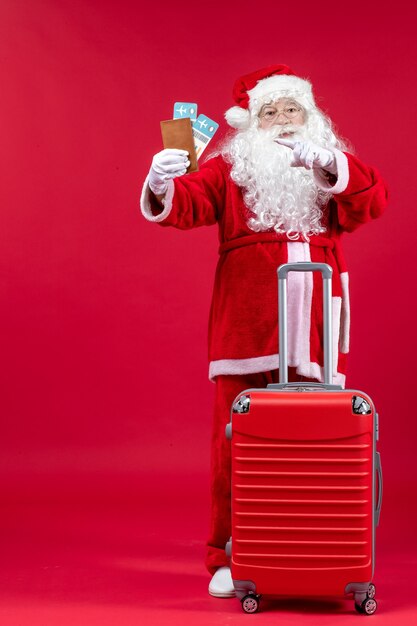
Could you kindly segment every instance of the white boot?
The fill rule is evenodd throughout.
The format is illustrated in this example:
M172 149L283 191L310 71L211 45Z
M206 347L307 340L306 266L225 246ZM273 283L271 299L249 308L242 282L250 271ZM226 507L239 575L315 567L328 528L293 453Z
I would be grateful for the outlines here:
M208 590L210 595L221 598L230 598L235 596L235 591L229 567L224 566L219 568L214 574L210 582Z

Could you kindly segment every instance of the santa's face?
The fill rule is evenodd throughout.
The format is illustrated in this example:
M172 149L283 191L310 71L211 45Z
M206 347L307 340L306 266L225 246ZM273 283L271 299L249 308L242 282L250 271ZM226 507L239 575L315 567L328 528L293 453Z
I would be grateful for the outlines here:
M250 127L235 134L224 147L224 154L232 165L231 178L242 190L244 201L249 210L247 224L254 232L274 230L278 233L286 233L289 239L297 239L302 235L306 238L326 231L322 221L322 209L328 200L328 196L318 188L312 171L301 167L291 167L292 151L276 142L276 138L290 135L295 139L326 145L325 129L314 118L314 111L307 113L295 100L285 97L264 104L258 116L252 118L252 122Z
M295 126L303 126L306 120L303 107L293 99L289 98L281 98L272 103L264 104L259 113L259 128L266 130L276 126L288 127ZM284 127L279 135L283 137L291 135L293 131L286 133Z

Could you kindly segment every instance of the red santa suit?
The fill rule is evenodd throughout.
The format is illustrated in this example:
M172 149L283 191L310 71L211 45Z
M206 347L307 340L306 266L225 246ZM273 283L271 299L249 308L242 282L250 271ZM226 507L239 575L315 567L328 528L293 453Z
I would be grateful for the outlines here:
M141 201L141 209L145 218L160 225L186 229L217 224L219 233L219 260L216 272L209 324L209 375L217 384L212 447L212 522L207 561L210 572L227 563L223 548L230 534L230 447L223 433L234 397L245 388L263 386L276 379L279 360L277 325L277 269L282 263L300 261L326 262L333 268L333 326L334 348L333 381L344 386L346 361L349 345L349 311L348 276L341 248L341 235L379 216L385 207L387 194L385 185L377 171L365 165L353 155L334 150L338 172L337 180L332 186L321 169L313 172L318 187L333 194L323 213L324 234L312 236L308 240L289 241L286 236L271 232L254 233L248 226L248 210L243 201L242 190L230 179L230 166L220 155L208 160L197 172L176 178L169 183L163 211L145 181ZM292 379L323 379L322 320L322 281L318 274L292 273L288 281L289 364Z
M329 263L333 270L333 383L344 385L349 341L349 312L348 275L341 247L341 236L380 215L385 208L387 195L385 184L377 172L352 155L337 149L343 146L316 107L310 82L297 76L286 65L275 65L241 77L235 83L233 94L236 105L226 112L226 119L233 128L244 130L259 122L259 115L264 105L291 98L299 104L304 112L304 123L320 126L325 147L333 152L336 176L331 177L320 167L312 170L316 187L326 193L327 203L322 209L320 234L289 240L286 234L279 234L271 227L255 232L248 225L251 215L240 187L232 181L230 164L220 155L207 160L196 173L163 179L163 191L154 191L165 195L163 207L158 203L145 180L141 200L141 210L146 219L164 226L186 229L217 224L219 235L219 256L209 322L209 377L217 383L213 427L212 450L212 518L206 564L211 573L227 563L224 548L230 534L230 443L224 435L233 400L243 389L261 387L276 381L279 364L277 293L277 267L286 262L308 261ZM288 278L288 350L289 380L311 379L323 381L322 316L322 281L318 273L291 273ZM291 110L280 110L276 116L292 117ZM151 168L150 175L156 173L156 184L160 183L157 171Z
M385 205L386 188L378 173L365 165L354 156L334 150L338 166L338 179L332 187L320 170L315 172L316 183L321 189L332 192L333 196L324 211L325 234L312 236L309 241L289 241L286 236L271 232L254 233L247 224L249 212L243 201L242 190L230 179L230 166L220 155L202 164L200 171L170 181L163 212L145 183L142 201L142 212L147 219L163 225L183 229L219 224L220 256L216 272L209 325L209 375L212 380L220 375L241 374L275 370L279 366L277 324L277 269L282 263L300 261L327 262L333 269L334 383L344 384L346 356L349 344L349 314L348 277L340 243L342 233L352 231L361 225L380 215ZM314 274L291 274L289 282L289 364L302 376L323 381L321 278Z

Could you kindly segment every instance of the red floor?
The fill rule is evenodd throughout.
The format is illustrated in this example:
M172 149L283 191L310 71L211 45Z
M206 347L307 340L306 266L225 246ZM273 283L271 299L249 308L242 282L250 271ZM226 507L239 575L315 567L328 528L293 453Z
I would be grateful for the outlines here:
M238 600L217 600L207 595L208 576L203 565L207 514L206 481L202 490L196 489L196 477L187 477L182 481L167 477L153 483L151 488L144 488L149 480L137 481L137 489L132 490L133 480L113 482L106 493L105 481L90 482L80 480L76 491L57 492L56 488L45 488L42 498L21 488L18 498L7 491L1 516L3 542L0 587L0 626L137 626L141 624L180 625L247 624L251 619L258 624L344 624L363 619L377 620L379 624L417 624L416 552L409 544L412 528L395 531L396 521L389 511L380 529L375 580L377 588L378 611L372 618L356 615L351 600L311 600L263 599L261 613L252 616L243 614ZM406 521L411 513L407 510Z

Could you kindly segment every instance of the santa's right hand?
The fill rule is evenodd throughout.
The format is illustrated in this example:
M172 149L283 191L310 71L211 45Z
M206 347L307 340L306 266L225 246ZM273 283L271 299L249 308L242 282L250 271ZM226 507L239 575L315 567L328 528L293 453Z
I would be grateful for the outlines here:
M152 164L149 172L148 183L151 190L155 195L163 195L166 193L168 182L171 179L185 174L187 169L190 164L187 151L178 149L165 149L153 156Z

